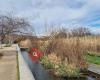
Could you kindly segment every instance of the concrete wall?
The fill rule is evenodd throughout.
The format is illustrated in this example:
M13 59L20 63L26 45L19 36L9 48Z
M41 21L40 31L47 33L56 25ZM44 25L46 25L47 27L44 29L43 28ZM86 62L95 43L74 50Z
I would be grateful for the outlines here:
M20 80L35 80L34 76L33 76L31 71L28 66L28 65L25 61L21 53L19 46L17 44L18 56L19 68Z

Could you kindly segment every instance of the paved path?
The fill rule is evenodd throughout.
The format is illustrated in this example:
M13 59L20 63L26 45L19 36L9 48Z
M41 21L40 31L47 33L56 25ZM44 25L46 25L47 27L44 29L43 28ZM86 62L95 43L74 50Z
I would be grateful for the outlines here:
M6 51L5 49L3 49L2 50L0 49L0 54L2 55L0 56L0 80L17 80L17 63L16 63L17 61L16 61L16 51L15 52L13 51L13 53L11 51L8 52L7 50L9 50L8 48ZM9 54L9 55L5 55L5 54ZM3 51L4 50L4 51ZM10 52L11 52L11 53ZM12 55L13 54L13 55Z
M97 74L100 75L100 65L90 64L89 68L88 69L88 70Z

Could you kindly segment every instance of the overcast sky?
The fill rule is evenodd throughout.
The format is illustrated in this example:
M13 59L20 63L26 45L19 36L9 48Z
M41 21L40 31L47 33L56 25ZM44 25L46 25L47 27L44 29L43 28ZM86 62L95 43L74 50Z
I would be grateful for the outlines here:
M38 35L44 34L44 27L42 27L46 24L45 23L53 25L57 25L64 26L68 28L71 28L76 25L81 26L85 26L90 27L92 31L96 33L99 32L100 32L100 0L0 0L0 13L11 13L15 15L16 16L21 16L26 18L31 21L31 22L35 28Z

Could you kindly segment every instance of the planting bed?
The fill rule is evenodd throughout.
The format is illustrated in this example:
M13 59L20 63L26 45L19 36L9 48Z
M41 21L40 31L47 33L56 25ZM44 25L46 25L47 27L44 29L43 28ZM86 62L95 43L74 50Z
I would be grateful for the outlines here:
M81 74L82 77L59 77L55 76L53 72L51 71L53 70L48 69L44 69L42 65L40 63L36 63L32 61L29 57L27 52L26 51L22 51L22 54L25 60L30 68L30 71L31 69L33 76L34 74L35 80L98 80L100 79L96 79L96 74L95 77L93 73L92 75L89 73L85 73L87 74L82 76ZM91 75L88 75L89 74Z

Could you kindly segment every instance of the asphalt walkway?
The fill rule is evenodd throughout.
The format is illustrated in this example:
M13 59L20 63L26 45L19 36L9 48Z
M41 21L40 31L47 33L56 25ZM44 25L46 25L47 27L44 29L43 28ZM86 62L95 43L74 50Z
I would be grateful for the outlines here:
M0 80L18 80L17 77L18 79L17 72L17 67L16 54L16 48L14 52L14 47L11 48L7 47L9 48L6 47L2 49L0 49Z

